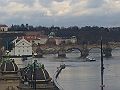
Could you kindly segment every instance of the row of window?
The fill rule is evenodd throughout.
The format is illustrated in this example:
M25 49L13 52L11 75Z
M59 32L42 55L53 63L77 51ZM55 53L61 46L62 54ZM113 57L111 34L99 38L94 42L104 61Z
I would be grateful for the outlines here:
M18 52L21 52L21 50L18 50ZM25 50L28 52L29 52L29 50ZM24 49L23 52L25 52Z
M23 47L22 46L20 47L16 47L19 48L28 48L30 47Z

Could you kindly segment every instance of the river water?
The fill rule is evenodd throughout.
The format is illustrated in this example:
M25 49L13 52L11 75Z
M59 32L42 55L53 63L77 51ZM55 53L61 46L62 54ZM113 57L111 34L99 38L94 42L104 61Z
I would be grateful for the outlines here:
M92 50L89 55L90 56L95 58L97 60L94 62L83 62L83 60L79 58L80 54L79 52L68 53L67 56L67 58L63 59L59 59L58 60L57 55L54 54L44 55L44 58L40 58L36 60L39 60L37 61L45 65L46 70L49 72L51 77L53 77L54 74L57 69L62 63L66 64L66 68L61 72L58 78L58 81L60 85L61 85L64 90L100 90L100 50ZM104 68L105 66L104 75L104 83L105 85L104 90L120 90L120 50L119 49L113 50L112 54L114 56L110 58L104 58ZM24 64L31 63L31 60L27 60L29 61L25 61Z

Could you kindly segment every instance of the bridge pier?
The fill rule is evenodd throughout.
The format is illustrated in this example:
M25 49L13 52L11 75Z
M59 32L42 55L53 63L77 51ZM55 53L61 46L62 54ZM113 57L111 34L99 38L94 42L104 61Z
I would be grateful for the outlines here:
M59 50L58 53L58 58L65 58L66 56L65 50Z
M65 46L65 42L63 41L60 46L60 49L58 51L58 58L66 58L66 53Z
M89 55L89 51L87 47L87 44L83 44L81 51L81 58L85 58Z
M38 55L33 55L37 58L42 58L43 56L43 51L39 46L36 50L36 54Z
M81 51L81 58L86 58L89 54L89 50L88 49L84 49L82 50Z
M112 49L109 44L108 45L107 43L105 48L103 48L103 51L104 57L108 57L107 58L112 56L112 52L111 54L112 50Z
M104 57L111 57L112 55L111 51L112 53L112 49L110 48L106 48L104 49L103 50Z

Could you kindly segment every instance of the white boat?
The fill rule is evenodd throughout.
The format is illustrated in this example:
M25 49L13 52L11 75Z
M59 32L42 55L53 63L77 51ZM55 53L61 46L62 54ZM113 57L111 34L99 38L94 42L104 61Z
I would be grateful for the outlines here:
M91 61L89 62L93 61L97 61L96 60L95 58L87 57L86 56L86 61Z

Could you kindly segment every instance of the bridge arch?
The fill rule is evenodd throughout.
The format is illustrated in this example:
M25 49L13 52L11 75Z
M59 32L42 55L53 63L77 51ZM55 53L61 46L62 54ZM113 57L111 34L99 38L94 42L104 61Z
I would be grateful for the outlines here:
M101 47L91 47L93 48L89 48L89 52L93 49L100 49L101 51Z
M78 50L79 52L83 52L78 48L69 48L65 51L69 52L67 51L73 51Z
M113 49L120 48L120 46L115 46L111 49L115 50Z
M81 54L82 53L81 49L77 48L68 48L66 51L66 52L78 50L80 53Z
M82 53L81 49L79 48L71 47L73 48L70 48L66 49L66 53L67 57L68 57L72 58L70 57L75 58L81 57ZM75 52L74 53L74 51L75 51ZM76 53L76 51L77 51L77 52ZM73 54L70 54L71 53Z
M120 56L120 46L113 46L112 49L112 56Z
M45 50L44 48L44 53L49 54L53 54L57 53L58 50L55 48L46 48Z

